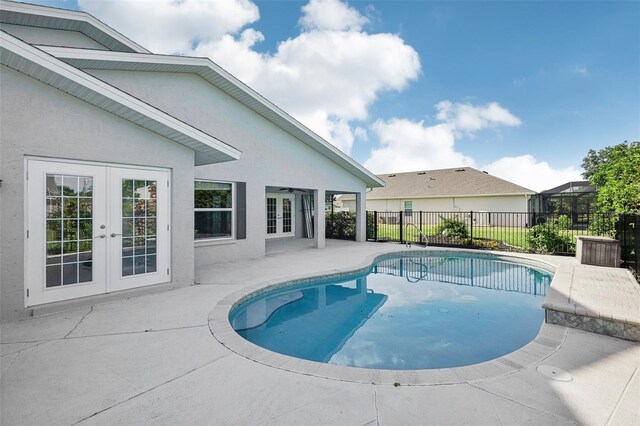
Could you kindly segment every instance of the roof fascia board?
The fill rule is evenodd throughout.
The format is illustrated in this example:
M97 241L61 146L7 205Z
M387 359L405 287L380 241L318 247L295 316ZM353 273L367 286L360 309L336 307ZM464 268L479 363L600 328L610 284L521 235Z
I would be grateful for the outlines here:
M149 51L118 32L91 15L85 12L62 9L25 3L22 3L0 0L0 11L5 12L44 17L54 19L58 19L62 21L66 21L82 23L94 28L113 40L113 45L104 47L120 48L125 47L133 52L144 53L150 53ZM80 32L95 40L95 38L91 35L84 31ZM97 40L101 45L105 42Z
M120 117L153 131L178 143L188 146L196 151L196 165L240 159L240 151L221 141L195 128L84 72L4 32L0 31L0 53L1 63L20 72L31 63L40 71L35 78L100 108L104 109ZM56 82L44 77L47 72L57 75ZM73 87L85 89L74 94ZM19 57L19 61L12 62L12 56ZM117 105L117 108L109 108L109 103Z
M41 49L64 61L75 63L72 61L83 61L83 67L88 62L110 62L111 69L132 70L153 64L174 66L174 72L188 72L197 74L229 95L264 117L345 169L364 181L368 187L385 187L385 182L331 144L313 132L284 111L242 82L207 58L199 58L165 55L143 54L102 51L96 50L41 46ZM231 84L231 88L217 84L211 77L210 71Z

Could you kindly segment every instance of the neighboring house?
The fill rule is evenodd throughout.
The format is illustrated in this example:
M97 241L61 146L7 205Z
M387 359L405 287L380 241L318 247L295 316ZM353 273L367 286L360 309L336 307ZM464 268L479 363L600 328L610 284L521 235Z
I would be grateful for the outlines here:
M194 268L236 259L263 257L268 238L314 238L316 248L324 247L324 205L327 194L350 193L358 200L357 241L365 240L365 189L384 185L380 179L208 59L153 54L86 13L0 1L0 132L1 136L0 277L2 319L28 316L35 306L47 311L55 301L71 307L69 300L82 298L80 304L104 299L106 293L134 294L137 287L152 286L156 289L194 284Z
M366 209L370 211L387 212L397 212L402 211L406 213L422 211L439 212L450 212L454 211L467 212L527 212L528 200L536 192L470 167L400 173L391 173L377 176L386 182L385 187L375 188L367 193ZM355 210L355 198L349 194L340 197L345 207Z

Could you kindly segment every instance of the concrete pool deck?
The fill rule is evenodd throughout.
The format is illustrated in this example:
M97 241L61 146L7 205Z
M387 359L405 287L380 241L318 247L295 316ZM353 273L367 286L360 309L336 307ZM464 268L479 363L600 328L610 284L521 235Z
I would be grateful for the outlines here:
M477 369L448 369L441 374L452 374L454 379L419 383L410 373L363 382L335 373L330 365L312 375L294 371L291 364L272 366L232 351L211 334L210 314L216 327L215 308L254 287L307 276L357 270L379 254L407 250L401 245L329 241L326 250L301 247L294 251L276 250L264 258L211 266L196 272L198 285L86 307L1 325L0 424L295 424L363 425L368 424L640 424L640 344L625 340L549 324L543 324L541 345L551 349L542 354L524 348L514 353L513 365L501 371L481 372ZM583 271L574 258L526 256L558 266ZM542 366L570 373L572 381L555 380L544 375ZM588 277L596 282L607 282L609 268L592 268Z

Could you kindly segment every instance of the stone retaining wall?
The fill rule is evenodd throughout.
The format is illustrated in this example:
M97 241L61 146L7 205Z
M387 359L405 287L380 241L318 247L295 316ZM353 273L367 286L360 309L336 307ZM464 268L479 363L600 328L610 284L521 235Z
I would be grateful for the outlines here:
M640 341L640 325L585 316L546 309L545 321L551 324L564 326L578 329L599 334L611 336L633 341Z

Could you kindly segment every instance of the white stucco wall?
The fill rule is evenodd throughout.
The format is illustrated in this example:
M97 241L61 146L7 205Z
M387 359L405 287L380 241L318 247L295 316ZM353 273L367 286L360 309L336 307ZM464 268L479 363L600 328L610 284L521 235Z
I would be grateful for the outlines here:
M71 47L104 50L108 50L106 47L80 32L76 31L71 31L34 27L30 27L8 24L1 24L0 29L30 44L39 44L51 46Z
M196 267L203 265L241 258L250 258L263 256L265 252L265 188L269 186L278 188L283 187L365 193L364 182L215 87L197 75L183 73L129 72L105 70L89 70L90 73L177 117L239 149L242 153L241 159L233 162L197 167L194 175L199 178L247 182L247 239L219 245L199 242L196 248ZM296 211L297 236L301 237L302 207L297 196Z
M527 196L523 195L515 196L496 196L474 197L448 197L444 198L404 199L367 200L367 210L372 211L400 211L404 209L404 201L413 201L413 211L469 211L480 212L484 211L489 212L527 212ZM355 201L344 201L344 205L352 209Z
M367 210L381 212L398 212L404 210L404 201L413 201L412 208L413 212L427 212L422 218L423 225L439 223L437 212L457 212L466 213L474 211L474 224L485 226L526 226L530 220L529 216L521 213L527 213L527 203L528 197L523 195L515 196L458 197L415 199L405 199L367 200ZM354 201L345 201L344 205L351 208ZM412 221L411 217L402 217L405 222ZM412 220L419 221L419 216L415 215ZM501 214L491 214L492 212Z
M459 209L462 211L469 211L506 212L527 212L527 196L523 195L519 195L515 196L499 196L477 197L456 197L454 202L455 206L455 209Z
M193 200L194 152L189 149L22 74L3 66L0 69L0 177L3 181L0 191L0 279L2 319L24 316L30 312L24 308L24 256L23 249L25 241L24 210L25 183L24 178L24 156L35 156L170 168L172 172L172 216L171 221L172 237L171 262L173 285L193 285L194 270L193 229Z

